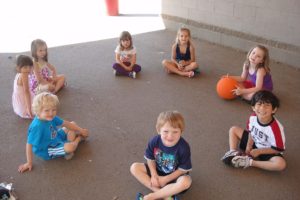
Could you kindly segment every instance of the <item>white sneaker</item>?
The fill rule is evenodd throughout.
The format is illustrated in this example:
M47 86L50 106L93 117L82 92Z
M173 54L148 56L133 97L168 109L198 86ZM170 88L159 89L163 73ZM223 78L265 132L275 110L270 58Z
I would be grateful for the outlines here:
M116 76L117 76L117 72L114 68L113 70L113 74Z
M231 160L233 166L237 168L242 167L245 169L246 168L250 166L251 166L252 158L248 156L235 156L232 160L232 162Z
M136 78L136 73L137 72L133 71L129 73L129 77L130 77L134 79Z
M231 162L234 157L240 154L240 152L236 150L231 150L225 153L225 155L221 158L221 162L222 160L226 165L230 165L232 164Z

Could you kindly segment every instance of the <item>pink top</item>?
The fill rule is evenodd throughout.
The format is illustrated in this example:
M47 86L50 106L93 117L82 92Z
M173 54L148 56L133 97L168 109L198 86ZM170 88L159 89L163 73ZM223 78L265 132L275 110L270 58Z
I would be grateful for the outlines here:
M27 108L25 98L25 93L23 88L24 87L17 84L19 78L21 74L19 73L17 73L15 77L14 84L13 92L12 97L12 103L14 111L16 114L23 118L30 118L28 111L27 113ZM33 97L33 96L30 92L31 98L32 101Z
M30 72L29 78L29 82L30 82L29 86L30 86L31 93L36 94L37 92L38 85L38 81L33 72L31 74ZM37 61L37 64L40 70L40 74L44 80L45 78L48 82L51 75L50 71L47 65L47 63L41 66Z

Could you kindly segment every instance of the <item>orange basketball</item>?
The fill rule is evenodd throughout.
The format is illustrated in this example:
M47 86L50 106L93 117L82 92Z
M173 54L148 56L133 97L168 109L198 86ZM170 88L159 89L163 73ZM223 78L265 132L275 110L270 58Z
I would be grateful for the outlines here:
M218 82L216 88L216 90L219 96L224 99L230 100L236 98L236 95L233 94L232 90L236 88L237 84L237 81L235 79L228 77L222 77Z

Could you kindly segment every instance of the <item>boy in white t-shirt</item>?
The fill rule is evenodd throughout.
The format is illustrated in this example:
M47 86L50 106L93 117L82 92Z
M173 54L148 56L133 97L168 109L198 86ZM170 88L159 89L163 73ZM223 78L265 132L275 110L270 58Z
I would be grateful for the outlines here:
M284 129L280 122L273 116L279 107L279 100L271 91L260 91L255 93L251 101L251 105L254 113L250 116L246 130L236 126L231 127L229 131L229 142L230 150L225 154L221 160L226 164L236 167L241 167L246 168L250 166L272 171L283 171L286 167L286 162L284 159L282 154L285 149L285 140ZM238 143L239 145L239 149L243 152L238 151Z

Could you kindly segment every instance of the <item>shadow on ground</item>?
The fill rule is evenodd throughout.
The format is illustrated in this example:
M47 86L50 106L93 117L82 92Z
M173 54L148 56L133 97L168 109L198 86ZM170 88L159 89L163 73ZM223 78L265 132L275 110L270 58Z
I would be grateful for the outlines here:
M176 109L184 114L186 121L186 129L184 136L190 143L192 151L193 170L192 174L193 182L191 189L181 197L182 200L255 199L299 199L300 194L299 190L300 176L298 171L300 162L299 158L300 128L299 124L300 114L300 71L272 61L271 68L275 84L275 92L283 103L276 116L284 125L287 139L285 157L289 166L284 172L278 173L268 172L257 169L233 169L223 165L219 158L228 150L228 129L233 125L245 126L251 110L247 104L238 100L226 101L219 99L215 91L216 82L224 74L241 74L245 53L197 40L195 42L197 57L201 70L201 76L190 79L164 73L161 67L161 60L170 57L170 49L176 33L169 31L158 31L133 36L138 52L138 62L143 68L136 81L125 77L113 77L111 66L114 61L114 51L118 39L102 40L88 43L64 46L50 49L50 62L56 66L59 72L65 74L68 79L68 87L59 93L60 104L59 116L67 120L73 120L90 130L90 138L80 146L73 159L69 161L59 159L45 162L37 158L34 159L34 171L20 175L17 171L17 166L25 161L26 131L30 121L18 118L12 111L11 96L14 76L13 63L14 54L0 54L0 66L1 70L0 81L1 94L0 98L1 110L0 182L13 182L20 199L28 200L53 199L75 200L80 199L127 200L134 199L136 192L149 192L130 175L129 168L134 161L144 161L143 155L148 139L155 135L155 124L158 114L162 111Z

